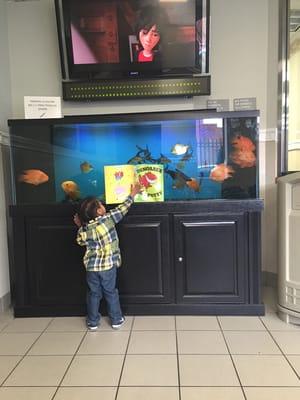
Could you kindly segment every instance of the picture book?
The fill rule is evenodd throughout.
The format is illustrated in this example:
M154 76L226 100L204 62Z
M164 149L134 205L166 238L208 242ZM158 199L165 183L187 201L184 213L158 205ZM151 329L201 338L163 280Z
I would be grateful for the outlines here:
M123 202L130 192L131 185L138 181L142 187L141 193L136 195L134 201L137 202L145 202L164 201L164 181L163 183L164 172L163 165L159 164L146 164L130 165L124 165L104 166L105 192L106 204L113 204Z

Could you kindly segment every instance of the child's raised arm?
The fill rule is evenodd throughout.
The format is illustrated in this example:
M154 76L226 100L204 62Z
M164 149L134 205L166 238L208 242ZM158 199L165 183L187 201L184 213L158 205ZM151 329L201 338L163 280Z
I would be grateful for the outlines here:
M141 191L141 185L138 183L133 184L135 185L131 185L131 189L130 194L123 203L118 206L110 211L108 214L111 216L115 223L118 223L127 213L129 209L133 202L135 195Z

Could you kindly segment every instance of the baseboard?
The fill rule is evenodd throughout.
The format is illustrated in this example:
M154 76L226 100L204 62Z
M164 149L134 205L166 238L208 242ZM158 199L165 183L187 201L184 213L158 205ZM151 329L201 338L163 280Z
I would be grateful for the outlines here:
M11 296L10 291L0 298L0 312L2 312L6 311L10 308L11 302Z
M262 271L262 285L265 286L271 287L273 288L277 288L277 278L278 278L276 273L266 271Z

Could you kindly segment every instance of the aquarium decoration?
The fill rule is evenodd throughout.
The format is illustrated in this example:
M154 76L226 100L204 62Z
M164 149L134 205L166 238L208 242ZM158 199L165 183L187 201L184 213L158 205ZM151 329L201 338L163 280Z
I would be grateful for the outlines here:
M136 195L134 199L135 202L143 202L164 201L164 184L163 180L164 176L164 172L163 165L157 164L139 164L137 165L128 165L108 166L104 166L105 190L105 200L107 204L111 204L123 202L130 192L131 187L135 182L139 182L141 186L141 192Z

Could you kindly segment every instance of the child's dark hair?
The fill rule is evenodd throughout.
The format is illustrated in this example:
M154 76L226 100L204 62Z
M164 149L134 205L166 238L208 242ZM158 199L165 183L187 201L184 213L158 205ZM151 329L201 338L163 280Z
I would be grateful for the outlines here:
M86 224L91 220L96 218L97 216L97 210L99 207L101 203L96 197L86 197L82 202L80 206L79 213L79 217L82 223L82 224Z

